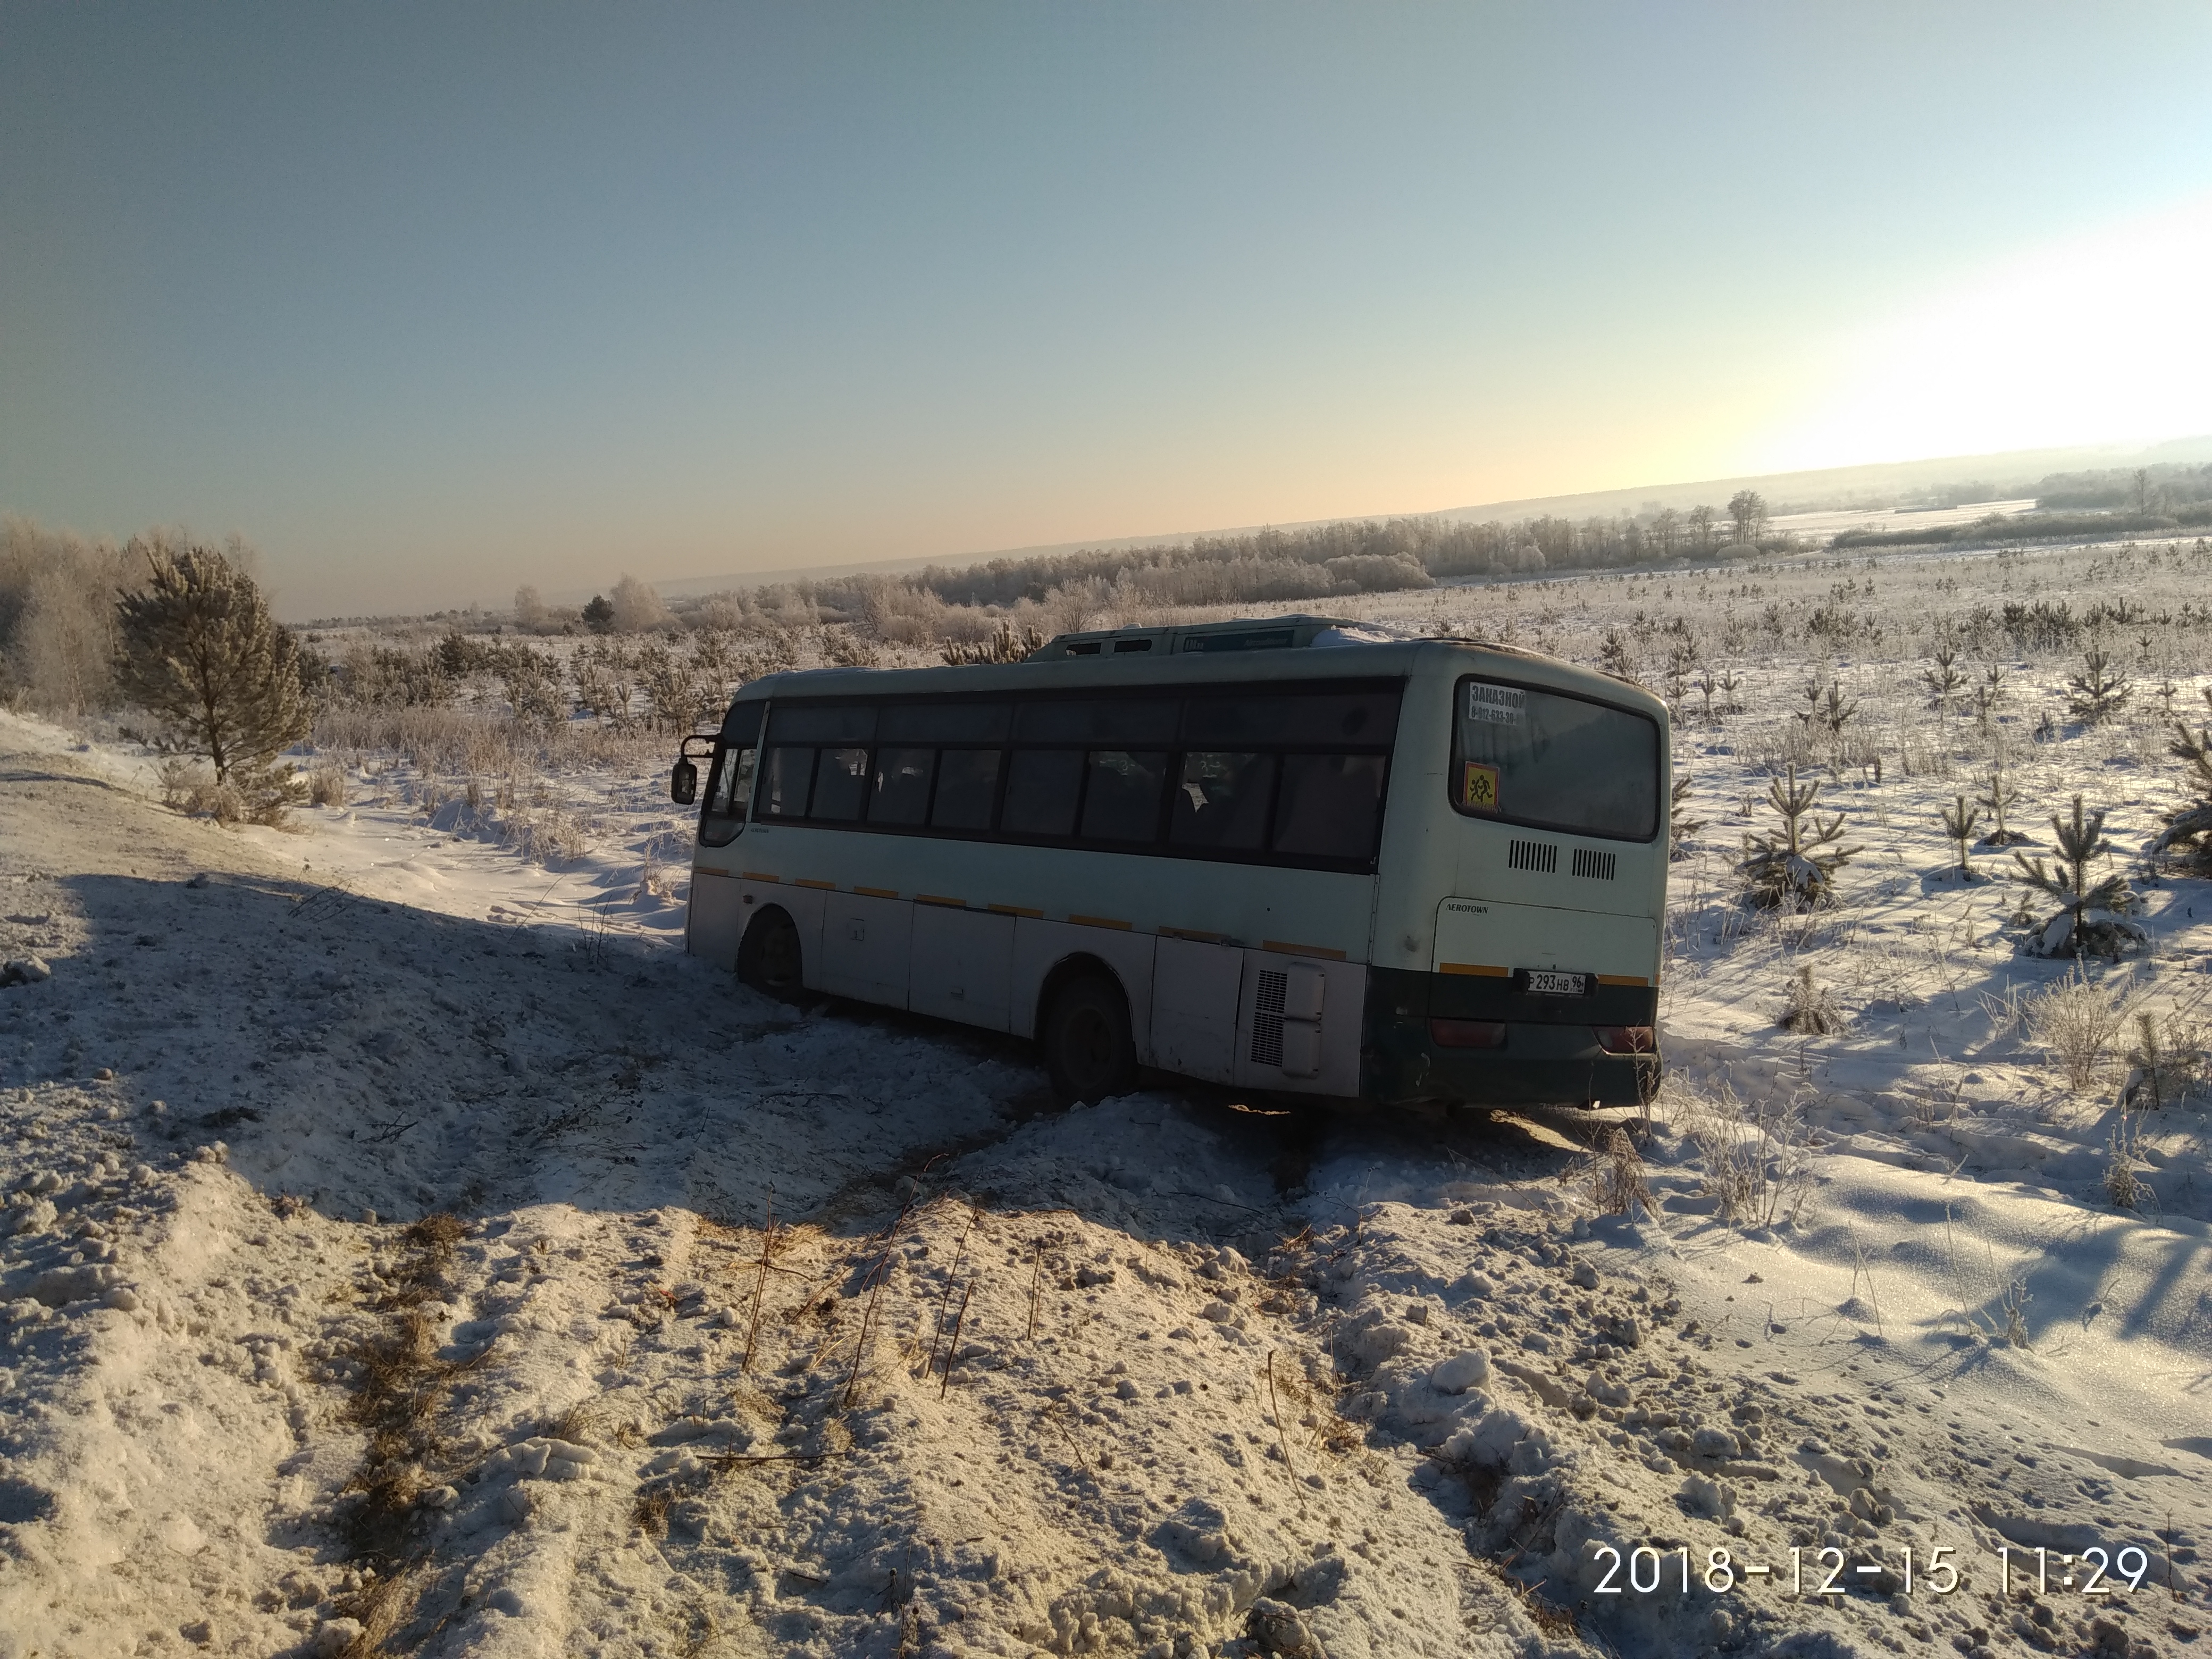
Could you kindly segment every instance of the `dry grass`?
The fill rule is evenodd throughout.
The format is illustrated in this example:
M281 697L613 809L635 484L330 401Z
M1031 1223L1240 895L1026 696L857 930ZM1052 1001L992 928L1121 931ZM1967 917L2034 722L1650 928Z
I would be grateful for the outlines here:
M1650 1207L1650 1195L1644 1178L1643 1164L1633 1139L1623 1129L1615 1126L1607 1135L1603 1154L1595 1164L1592 1174L1592 1198L1600 1212L1607 1215L1633 1215Z
M1800 964L1790 983L1785 1002L1777 1019L1783 1028L1802 1036L1830 1036L1841 1030L1845 1020L1830 990L1816 984L1810 964Z
M455 1368L438 1358L422 1307L441 1289L455 1245L466 1232L463 1223L448 1213L426 1217L401 1232L402 1257L385 1276L386 1288L374 1305L390 1316L386 1331L358 1345L351 1355L359 1368L347 1418L369 1432L368 1448L348 1488L362 1495L345 1523L351 1557L389 1566L403 1559L419 1494L434 1483L425 1468L438 1452L438 1441L429 1427L441 1388Z
M1682 1097L1684 1126L1705 1164L1705 1190L1718 1200L1721 1218L1734 1224L1761 1228L1795 1220L1811 1188L1812 1175L1805 1128L1795 1109L1788 1105L1746 1105L1725 1085L1717 1097Z
M2124 981L2101 986L2092 981L2078 964L2070 975L2047 988L2027 1006L2026 1022L2031 1041L2063 1070L2070 1090L2078 1094L2089 1091L2105 1072L2114 1041L2128 1022L2128 985Z

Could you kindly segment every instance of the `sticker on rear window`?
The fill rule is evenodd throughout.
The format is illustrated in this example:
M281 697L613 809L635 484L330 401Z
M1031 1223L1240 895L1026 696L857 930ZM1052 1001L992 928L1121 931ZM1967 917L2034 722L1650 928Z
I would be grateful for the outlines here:
M1519 688L1475 681L1469 683L1468 717L1470 720L1493 724L1520 725L1525 721L1527 693Z
M1499 769L1495 767L1467 761L1464 764L1462 804L1471 809L1490 811L1498 811Z

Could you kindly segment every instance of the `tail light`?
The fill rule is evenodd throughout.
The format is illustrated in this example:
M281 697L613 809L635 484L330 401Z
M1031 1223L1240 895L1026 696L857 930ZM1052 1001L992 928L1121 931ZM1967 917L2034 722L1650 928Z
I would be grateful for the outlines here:
M1656 1053L1656 1030L1650 1026L1609 1026L1595 1028L1601 1048L1610 1054L1638 1054Z
M1429 1023L1431 1038L1437 1046L1458 1048L1497 1048L1505 1046L1507 1029L1506 1023L1451 1018L1431 1018Z

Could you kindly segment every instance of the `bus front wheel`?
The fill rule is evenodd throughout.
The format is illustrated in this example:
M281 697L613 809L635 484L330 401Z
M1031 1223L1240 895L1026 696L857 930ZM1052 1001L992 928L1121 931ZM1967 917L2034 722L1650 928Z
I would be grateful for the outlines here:
M1054 998L1041 1034L1043 1056L1054 1092L1063 1100L1088 1104L1133 1091L1137 1084L1137 1063L1126 1001L1117 984L1098 975L1085 975L1065 985Z
M741 983L765 995L787 1001L797 999L803 987L801 946L799 933L788 915L779 908L769 908L757 915L745 932L739 947L736 973Z

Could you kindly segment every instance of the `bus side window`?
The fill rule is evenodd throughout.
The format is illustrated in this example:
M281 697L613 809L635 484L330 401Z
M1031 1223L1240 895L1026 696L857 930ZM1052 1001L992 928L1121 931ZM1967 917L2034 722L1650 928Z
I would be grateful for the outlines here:
M780 746L768 749L761 797L761 811L763 817L805 817L816 752L811 747Z
M1088 757L1089 778L1083 801L1081 836L1085 839L1148 843L1155 840L1168 757L1162 751L1092 750Z
M1276 762L1273 754L1194 752L1185 755L1172 804L1170 840L1178 846L1252 852L1263 847Z
M933 828L949 830L989 830L1003 755L998 750L945 750L940 752L937 785L930 820Z
M1285 757L1273 838L1273 850L1281 854L1366 861L1374 856L1386 758L1376 755L1294 755Z
M848 821L859 819L866 801L868 781L868 751L863 748L824 748L818 752L813 794L809 816L820 820Z
M929 798L934 750L925 748L892 748L877 752L868 817L870 823L895 825L918 825L923 821Z
M1073 833L1083 774L1084 751L1070 750L1016 750L1012 757L1001 827L1006 834L1065 838Z

